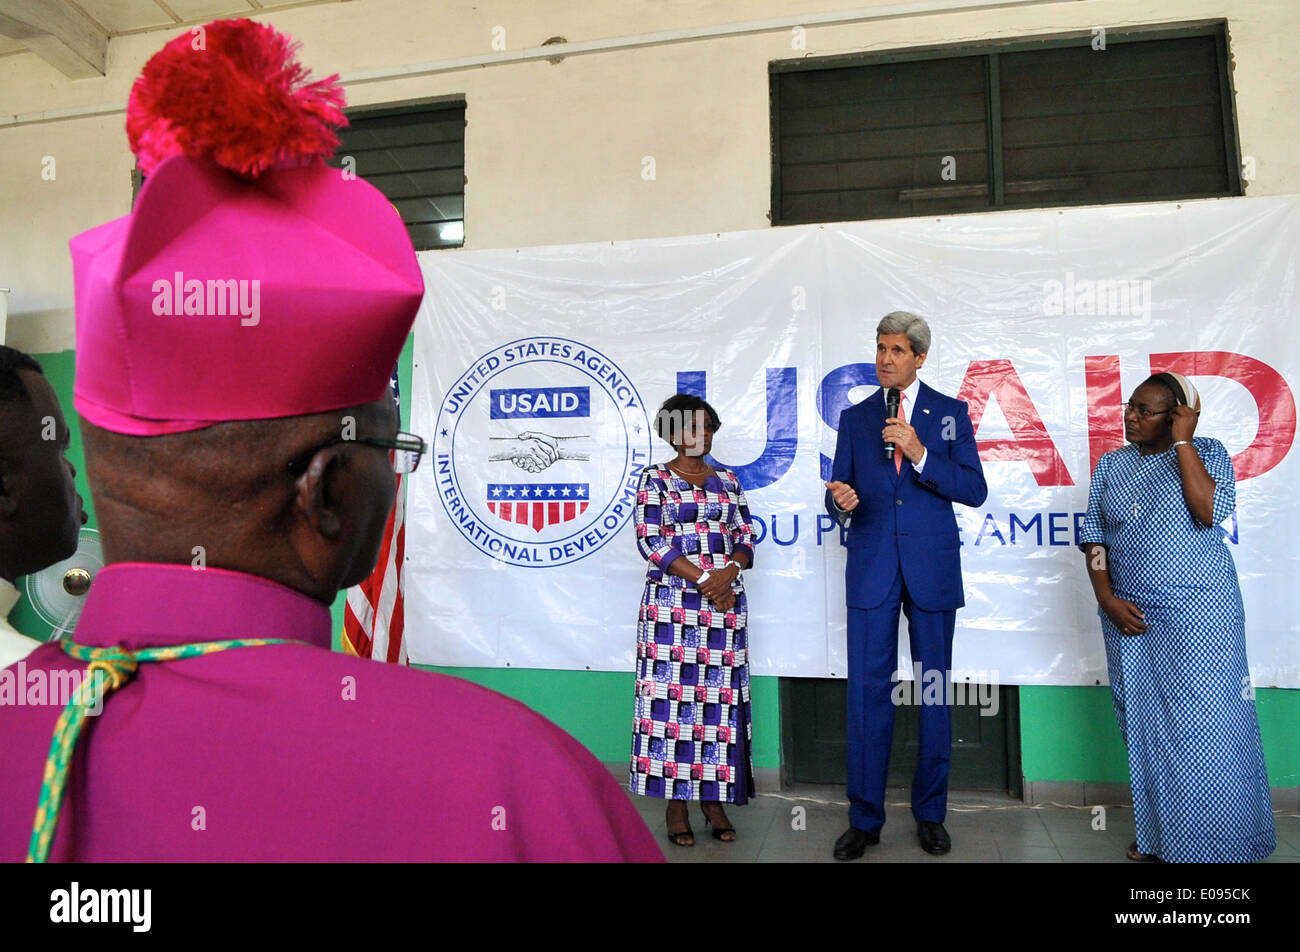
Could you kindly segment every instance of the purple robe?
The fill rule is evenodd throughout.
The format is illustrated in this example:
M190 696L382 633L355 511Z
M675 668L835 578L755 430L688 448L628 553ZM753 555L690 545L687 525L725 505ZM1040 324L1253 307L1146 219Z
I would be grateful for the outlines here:
M73 759L63 809L50 856L51 861L663 861L657 843L610 772L571 736L522 704L460 679L331 652L331 616L325 604L269 580L235 572L173 565L119 563L104 568L94 582L74 637L89 646L121 645L128 649L250 637L295 639L307 644L247 647L177 661L141 663L134 680L106 698L101 714L87 719ZM46 681L45 703L0 704L0 859L20 862L26 855L46 757L63 701L49 672L86 669L50 643L26 658L25 686Z

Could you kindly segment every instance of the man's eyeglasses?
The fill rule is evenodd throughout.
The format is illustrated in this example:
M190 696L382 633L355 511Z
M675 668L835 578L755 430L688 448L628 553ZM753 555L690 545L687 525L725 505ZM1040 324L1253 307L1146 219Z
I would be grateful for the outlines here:
M417 470L421 459L428 449L425 439L410 433L400 432L392 439L373 437L363 437L350 439L340 436L306 451L289 461L287 468L291 474L297 476L305 469L312 456L320 450L341 443L358 443L390 451L394 472L400 474L412 473Z
M1160 410L1151 410L1143 406L1137 406L1131 402L1125 403L1125 412L1132 411L1136 412L1140 417L1145 419L1159 415L1171 413L1170 409Z

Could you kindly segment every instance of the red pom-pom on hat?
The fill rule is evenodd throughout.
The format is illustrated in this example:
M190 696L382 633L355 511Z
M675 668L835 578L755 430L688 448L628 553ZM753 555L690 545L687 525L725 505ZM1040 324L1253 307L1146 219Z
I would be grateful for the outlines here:
M208 158L237 175L253 179L271 167L301 164L331 157L339 143L334 128L348 124L342 112L345 97L335 75L310 82L310 72L294 59L299 45L268 25L241 19L216 21L175 38L151 58L131 89L125 129L141 170L147 175L163 161L176 154Z

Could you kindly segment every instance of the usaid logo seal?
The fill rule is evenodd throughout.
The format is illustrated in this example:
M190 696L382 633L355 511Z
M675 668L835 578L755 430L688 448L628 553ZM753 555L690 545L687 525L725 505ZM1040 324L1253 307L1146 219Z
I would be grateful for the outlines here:
M480 357L447 391L439 411L434 445L439 497L456 530L485 554L513 565L556 566L580 560L602 547L632 515L640 470L650 461L651 431L645 406L626 372L601 353L577 341L554 337L532 337L508 343Z

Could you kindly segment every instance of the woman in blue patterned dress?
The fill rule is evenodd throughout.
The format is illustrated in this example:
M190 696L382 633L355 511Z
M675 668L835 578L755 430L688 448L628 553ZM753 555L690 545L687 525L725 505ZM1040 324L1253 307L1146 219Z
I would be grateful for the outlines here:
M721 420L710 405L694 395L677 394L667 400L655 418L656 432L676 450L676 458L664 464L650 464L641 473L634 516L637 546L648 567L638 618L635 714L629 782L631 792L667 799L666 821L669 839L678 846L694 845L686 801L697 799L715 838L728 842L737 838L721 802L743 805L754 792L750 753L751 731L746 597L740 573L753 563L753 532L744 492L734 472L714 469L705 462Z
M1127 853L1133 861L1238 862L1263 859L1275 848L1274 821L1245 648L1244 612L1235 565L1219 524L1235 510L1235 478L1231 459L1219 440L1193 436L1201 403L1195 388L1179 373L1154 374L1135 391L1125 410L1127 447L1103 455L1093 474L1081 543L1098 603L1116 715L1128 751L1137 838Z

